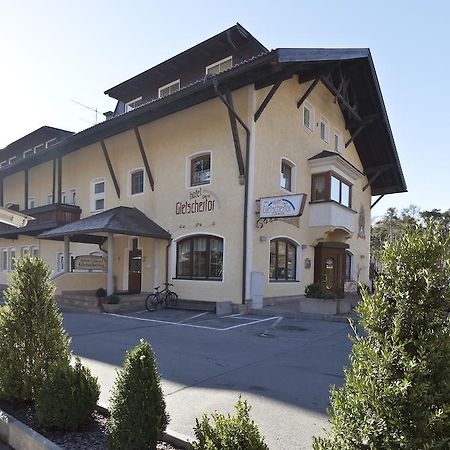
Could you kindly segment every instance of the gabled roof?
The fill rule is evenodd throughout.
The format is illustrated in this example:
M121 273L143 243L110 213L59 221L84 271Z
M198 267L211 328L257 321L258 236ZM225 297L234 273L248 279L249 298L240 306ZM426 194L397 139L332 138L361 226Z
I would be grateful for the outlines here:
M232 91L253 83L257 89L269 86L298 74L299 82L310 82L324 73L329 73L332 68L338 66L341 73L348 77L351 93L359 108L358 111L362 118L377 116L377 120L372 121L355 137L354 142L365 173L371 180L370 174L377 174L370 183L372 195L405 192L406 186L383 99L371 55L369 49L304 49L280 48L249 59L220 74L203 78L171 95L151 101L129 112L96 125L70 137L44 154L34 156L18 162L12 166L0 169L0 173L6 175L54 157L59 154L66 154L83 147L184 109L216 97L215 83L220 89L224 86ZM340 105L350 131L355 131L358 126L352 123L345 108Z
M38 236L38 238L45 239L57 239L68 235L70 236L85 235L99 233L111 233L128 235L133 236L140 236L161 239L170 240L171 236L168 232L158 225L137 208L120 206L115 208L102 212L45 232Z

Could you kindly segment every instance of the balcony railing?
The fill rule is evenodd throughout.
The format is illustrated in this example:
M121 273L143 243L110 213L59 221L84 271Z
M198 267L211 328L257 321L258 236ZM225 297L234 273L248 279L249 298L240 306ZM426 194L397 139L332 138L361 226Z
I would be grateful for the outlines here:
M53 204L22 210L21 213L28 215L34 218L34 220L30 220L26 227L18 229L9 225L4 224L0 224L0 236L5 237L9 235L25 234L26 235L37 235L44 231L54 228L79 220L81 213L81 209L77 206L65 204L55 203Z

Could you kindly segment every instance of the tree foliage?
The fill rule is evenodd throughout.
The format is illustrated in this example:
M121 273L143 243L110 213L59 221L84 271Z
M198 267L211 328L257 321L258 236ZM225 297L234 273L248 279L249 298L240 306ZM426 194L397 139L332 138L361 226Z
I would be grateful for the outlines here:
M110 450L152 450L156 449L157 442L161 437L167 426L169 421L159 376L157 372L154 354L149 343L142 340L139 344L127 353L123 369L119 371L110 402L110 418L108 428L107 445Z
M48 267L41 259L27 256L15 260L15 269L10 276L11 283L4 293L5 306L0 309L0 397L13 402L33 400L37 389L42 386L52 365L58 362L64 361L68 363L70 357L69 346L69 339L65 331L62 327L62 318L54 299L54 286L50 280L51 273Z
M409 228L380 253L384 269L379 278L376 292L372 297L365 293L357 311L365 331L362 335L355 332L350 360L351 366L345 370L345 384L339 389L332 389L330 418L332 426L325 439L315 438L314 449L352 450L357 449L449 449L450 444L450 322L447 315L450 305L450 239L443 222L433 222L423 226L416 225Z

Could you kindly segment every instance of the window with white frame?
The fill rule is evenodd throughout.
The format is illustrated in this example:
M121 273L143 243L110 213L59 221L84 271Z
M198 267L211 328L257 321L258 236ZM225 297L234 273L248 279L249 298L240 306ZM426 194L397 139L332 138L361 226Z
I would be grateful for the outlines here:
M1 168L7 165L9 163L7 162L9 161L5 160L1 162L0 163L0 168Z
M133 110L142 104L143 104L142 96L139 97L134 99L130 101L125 104L125 112L128 112Z
M269 274L269 281L295 281L297 277L297 245L292 241L286 238L278 238L270 241L270 251Z
M8 271L12 271L14 270L15 262L16 252L15 248L10 248L8 252Z
M324 116L320 116L320 136L322 140L326 143L329 143L330 139L329 140L330 134L330 123L328 119L327 120Z
M294 187L294 164L282 158L281 162L280 185L281 188L286 190L293 193Z
M62 204L66 204L67 203L66 200L67 200L66 196L66 192L64 191L62 191L61 194L61 202Z
M16 156L12 156L14 157L9 158L9 164L11 164L16 160Z
M35 258L39 257L39 247L37 246L31 246L30 249L30 253L31 257Z
M34 151L32 147L31 149L29 149L23 152L23 158L26 158L32 155L33 155Z
M309 131L314 132L314 110L312 106L308 102L304 102L303 107L303 123L304 125Z
M31 209L36 207L36 205L35 198L33 197L29 197L28 200L28 209Z
M342 152L343 146L343 137L341 133L339 131L335 129L334 132L334 150L339 153Z
M130 195L135 195L140 194L144 192L144 173L143 169L137 169L129 173L129 189Z
M1 254L1 271L5 272L8 271L8 250L6 249L2 249Z
M48 141L46 141L45 146L45 148L48 148L56 144L56 138L54 138Z
M191 158L190 159L190 187L197 186L211 183L211 153L206 153L201 155L197 155Z
M47 204L49 205L53 203L53 194L48 194L47 199Z
M69 199L69 203L72 205L76 205L77 204L77 200L76 189L71 189L69 195L70 195Z
M105 207L105 179L96 179L91 184L91 210L94 212L103 211Z
M34 152L37 153L39 151L44 149L44 143L40 144L34 147Z
M57 265L56 263L57 272L64 272L64 263L65 265L64 257L64 253L60 252L57 255ZM69 271L71 270L72 264L74 257L73 253L70 253L69 256Z
M158 90L158 97L161 98L176 92L180 90L180 81L179 79L160 87Z
M21 257L22 257L26 256L30 254L30 248L27 246L23 246L25 247L21 247L21 251L20 253Z
M232 56L229 56L206 67L206 75L215 75L220 73L231 68L232 66Z

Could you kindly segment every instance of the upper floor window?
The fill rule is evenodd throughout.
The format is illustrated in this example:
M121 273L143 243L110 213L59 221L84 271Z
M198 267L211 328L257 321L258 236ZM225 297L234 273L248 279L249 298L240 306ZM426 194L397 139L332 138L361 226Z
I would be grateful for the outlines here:
M9 161L5 160L1 162L0 163L0 168L1 168L7 165L9 163L7 162Z
M351 184L347 181L332 172L327 172L325 173L312 175L312 185L311 196L312 202L330 201L335 201L347 207L351 207Z
M47 203L48 205L53 204L53 194L48 194L47 199Z
M325 117L321 116L320 121L320 136L322 140L326 143L329 143L330 139L329 140L330 134L330 122Z
M34 151L35 153L43 149L44 149L44 144L42 144L44 143L40 144L34 147Z
M134 99L130 101L125 104L125 112L129 112L129 111L133 110L142 104L143 104L142 96L139 97Z
M28 209L31 209L36 207L36 205L35 198L33 197L29 197L28 200Z
M45 146L45 148L48 148L56 144L56 138L54 138L48 141L46 141Z
M31 149L29 149L23 152L23 158L26 158L32 155L33 155L34 151L32 147Z
M281 164L280 183L280 187L290 192L294 191L293 190L293 182L294 168L293 164L284 159L282 159Z
M163 86L158 89L158 97L161 98L176 92L180 90L180 81L179 79L175 81L174 81Z
M309 131L314 132L314 110L312 106L307 102L304 102L303 107L303 123L304 125Z
M284 239L273 239L270 243L270 258L269 277L271 281L296 281L296 270L297 246L292 241L282 238Z
M77 200L76 189L71 189L70 192L69 202L71 205L75 205L77 204Z
M335 129L334 134L334 150L337 152L341 152L343 148L343 139L342 135L339 131Z
M104 179L99 179L92 182L91 187L91 210L94 212L102 211L105 207L105 183Z
M178 278L222 280L223 274L223 239L213 236L197 235L182 240L177 243L177 266L176 275Z
M206 75L215 75L220 73L231 68L232 66L232 56L228 56L230 57L225 58L222 60L216 62L206 67Z
M205 184L209 184L211 181L211 154L207 153L193 158L190 161L190 186L196 186Z
M141 168L130 173L130 195L134 195L139 194L144 192L144 172Z

